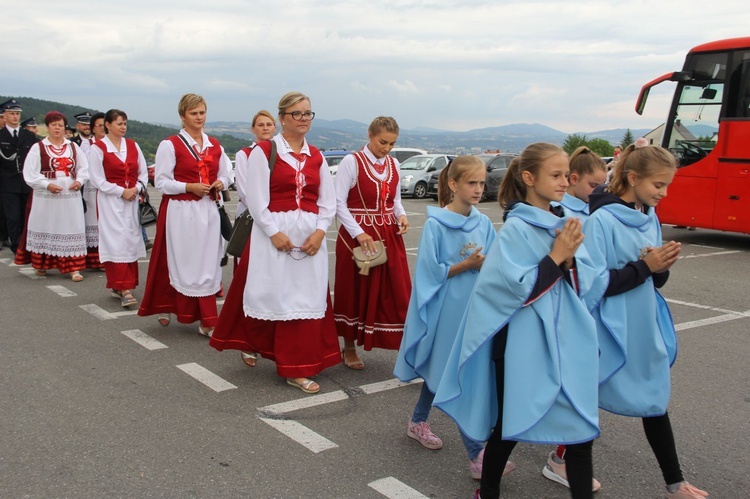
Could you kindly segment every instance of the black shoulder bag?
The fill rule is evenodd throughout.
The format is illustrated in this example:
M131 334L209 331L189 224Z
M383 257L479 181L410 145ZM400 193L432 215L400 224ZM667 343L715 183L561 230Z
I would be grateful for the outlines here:
M138 181L141 186L141 190L139 194L139 218L141 226L148 226L156 223L158 214L156 209L151 205L148 190L146 186L142 182Z
M253 225L253 219L248 209L241 214L237 215L232 232L225 249L224 257L222 258L221 265L226 265L229 255L237 257L241 256L247 244L250 237ZM272 174L277 156L277 149L275 141L271 139L271 149L269 161L269 170Z

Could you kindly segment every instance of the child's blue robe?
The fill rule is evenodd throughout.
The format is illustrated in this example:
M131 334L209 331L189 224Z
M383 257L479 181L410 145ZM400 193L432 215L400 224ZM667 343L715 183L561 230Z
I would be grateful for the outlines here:
M436 395L434 404L453 418L466 434L477 440L486 441L497 421L496 381L492 356L493 337L505 324L509 325L505 361L504 413L501 432L504 439L530 442L570 444L592 440L599 435L597 402L598 350L594 320L574 290L562 277L532 303L527 302L537 280L539 263L551 250L557 230L563 227L565 219L535 207L520 203L513 206L485 260ZM577 281L584 291L601 284L582 244L576 255Z
M467 304L478 275L478 270L469 270L448 278L450 267L464 260L481 247L481 254L486 254L495 238L495 230L490 219L473 207L468 217L441 208L427 207L428 218L424 225L420 239L413 286L401 345L393 374L403 381L409 381L418 377L423 378L431 392L435 394Z
M595 293L585 296L597 324L600 349L600 384L599 399L600 407L613 413L637 417L658 416L666 412L670 396L670 367L676 359L677 349L676 335L669 307L654 285L652 277L648 277L644 283L624 293L608 297ZM619 203L611 203L596 209L584 226L585 239L584 243L603 281L608 282L610 269L621 269L628 263L640 259L648 246L657 247L662 245L661 225L653 209L647 214Z
M558 205L563 207L566 216L580 219L581 223L583 223L590 217L589 204L566 192L560 203L551 203L553 206Z

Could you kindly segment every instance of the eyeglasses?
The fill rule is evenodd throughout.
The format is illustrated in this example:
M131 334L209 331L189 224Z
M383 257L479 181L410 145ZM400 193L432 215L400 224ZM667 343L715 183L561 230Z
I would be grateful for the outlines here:
M315 118L315 112L309 111L305 112L297 111L292 112L285 112L281 114L291 115L295 121L301 121L305 118L311 121Z

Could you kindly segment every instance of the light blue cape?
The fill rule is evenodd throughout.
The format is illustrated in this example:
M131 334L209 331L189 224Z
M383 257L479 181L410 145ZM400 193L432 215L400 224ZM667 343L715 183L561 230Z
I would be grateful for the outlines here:
M581 223L584 223L590 215L589 208L589 204L566 192L560 203L555 202L551 203L554 206L563 206L566 216L574 217L580 219Z
M643 284L624 293L606 298L601 294L589 293L585 298L597 323L600 348L600 407L611 412L629 416L642 417L662 415L666 412L670 396L670 366L674 363L677 353L676 334L668 304L654 286L653 280L650 276ZM603 281L608 282L610 269L621 269L628 263L639 259L648 246L657 247L662 245L661 226L652 208L648 214L614 202L597 209L584 226L585 239L584 243Z
M527 302L537 280L539 263L550 251L556 236L556 230L563 227L565 220L543 210L519 203L512 208L485 260L433 403L452 417L466 434L477 440L487 440L497 420L496 380L491 356L494 335L508 323L509 328L505 359L504 415L502 423L503 439L531 442L571 444L592 440L599 435L597 400L598 350L595 324L590 314L571 286L561 278L549 289L531 303ZM584 291L601 284L582 245L576 254L578 281Z
M423 378L432 393L436 391L467 304L478 275L477 271L465 271L448 279L450 267L464 260L481 247L481 254L486 254L495 238L495 230L489 218L472 207L468 217L447 210L434 207L427 207L428 218L422 230L417 257L414 281L402 341L393 374L404 382L419 377Z

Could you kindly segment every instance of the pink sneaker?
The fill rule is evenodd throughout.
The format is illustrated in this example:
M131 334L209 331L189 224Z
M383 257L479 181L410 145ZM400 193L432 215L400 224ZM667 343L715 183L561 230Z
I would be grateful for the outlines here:
M443 446L441 439L434 434L427 422L422 422L415 424L409 419L407 430L407 436L417 441L426 448L434 450L441 449Z
M677 491L673 492L666 491L665 496L666 499L702 499L707 498L709 494L705 491L699 489L693 486L684 480L683 482L681 482Z
M480 480L481 478L483 466L483 458L485 450L486 449L482 449L476 458L473 460L470 459L469 465L470 471L472 478L476 480ZM511 461L507 461L503 473L503 477L517 468L516 464Z

